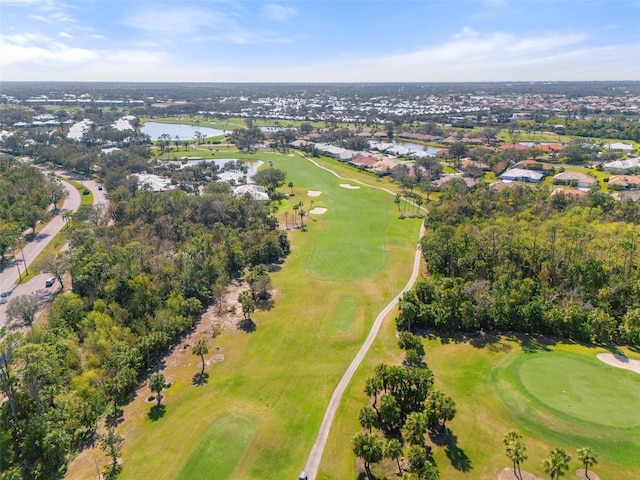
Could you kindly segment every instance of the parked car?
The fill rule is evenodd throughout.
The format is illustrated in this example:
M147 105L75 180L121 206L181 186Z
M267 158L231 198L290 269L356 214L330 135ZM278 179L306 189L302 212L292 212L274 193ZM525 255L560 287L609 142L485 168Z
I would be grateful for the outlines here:
M49 288L53 286L55 282L55 278L48 278L45 283L45 287Z
M99 191L102 191L103 189L103 187L99 185L98 188Z

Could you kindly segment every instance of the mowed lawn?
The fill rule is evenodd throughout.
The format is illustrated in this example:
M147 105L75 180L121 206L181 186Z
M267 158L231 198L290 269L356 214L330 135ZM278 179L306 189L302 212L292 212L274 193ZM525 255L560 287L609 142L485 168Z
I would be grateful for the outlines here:
M463 342L452 339L431 338L425 342L427 364L434 372L437 387L453 397L457 405L457 417L447 424L455 436L456 449L441 447L434 448L434 456L443 479L495 479L499 470L511 466L503 451L502 436L514 428L523 434L529 458L521 468L544 478L543 461L553 447L564 447L572 458L568 479L581 467L577 459L576 449L589 445L599 455L599 463L592 468L604 479L637 480L640 476L640 375L606 365L596 358L596 354L606 350L571 344L545 344L526 338L510 339L490 337L482 340ZM359 429L358 412L367 399L363 392L365 378L372 375L374 366L381 362L400 362L402 357L395 343L393 327L387 324L347 393L346 400L335 423L318 479L355 478L355 459L348 446L348 441ZM386 461L386 468L374 468L381 478L394 478L395 463ZM466 471L454 468L453 464L463 458L471 468ZM639 354L624 350L633 359Z
M156 421L146 417L152 405L147 399L147 388L125 409L125 420L118 430L127 438L123 450L124 469L121 479L176 479L180 478L243 479L295 478L304 466L332 391L362 343L376 315L398 292L409 278L420 225L419 219L399 220L393 195L363 187L356 190L343 189L339 184L350 182L339 179L302 158L263 153L251 155L286 171L288 180L294 183L295 197L281 203L278 215L284 224L284 211L291 211L292 203L302 201L307 212L312 199L315 206L329 209L325 214L304 218L309 231L291 230L292 251L281 270L272 274L275 302L272 309L252 314L258 328L252 333L226 329L211 345L206 361L223 354L225 359L207 366L208 382L202 386L194 386L191 379L199 370L200 360L185 349L163 372L172 384L165 394L166 413ZM95 466L88 456L100 454L92 451L72 466L68 478L88 478L95 473ZM353 172L336 165L330 166L346 176ZM322 191L319 197L307 197L307 190Z

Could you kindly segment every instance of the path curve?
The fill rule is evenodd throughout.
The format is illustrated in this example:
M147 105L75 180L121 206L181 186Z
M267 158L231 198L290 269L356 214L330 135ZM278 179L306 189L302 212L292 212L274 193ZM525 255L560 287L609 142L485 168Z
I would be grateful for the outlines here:
M315 480L331 426L341 402L345 391L351 380L374 341L384 320L397 304L404 293L410 289L416 281L420 272L420 264L421 256L420 243L418 242L416 249L411 277L405 286L377 316L366 339L336 387L332 395L326 410L317 436L306 463L305 470L309 480ZM395 196L394 192L385 188L373 186L358 180L343 177L309 158L301 155L304 158L310 161L320 168L329 172L339 178L359 183L367 187L385 191ZM423 221L418 240L423 236L425 230Z

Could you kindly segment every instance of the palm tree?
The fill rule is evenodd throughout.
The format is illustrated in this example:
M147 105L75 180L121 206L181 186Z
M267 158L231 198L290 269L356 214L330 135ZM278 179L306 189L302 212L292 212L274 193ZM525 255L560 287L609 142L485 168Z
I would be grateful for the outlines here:
M593 466L593 465L597 464L597 457L595 453L590 447L584 447L577 450L578 460L583 464L585 472L585 477L589 480L588 472L588 468Z
M154 373L150 378L150 388L152 392L156 394L157 406L160 407L162 397L161 393L164 388L166 388L166 381L164 375L160 373Z
M397 206L399 212L400 214L400 208L401 198L400 194L396 194L394 201L394 202Z
M402 476L402 469L400 464L399 459L402 455L403 451L401 443L398 439L392 438L385 445L384 452L384 456L390 459L395 459L397 463L398 469L398 476Z
M570 456L566 452L564 449L558 448L554 448L544 461L543 465L545 472L551 475L551 480L557 479L564 474L569 467Z
M363 459L366 473L368 478L371 478L370 463L377 463L381 461L383 457L383 440L376 435L361 432L354 437L352 444L354 453Z
M201 357L202 364L202 368L200 377L202 378L204 374L205 365L204 356L209 352L208 347L204 339L200 339L195 342L192 351L192 353Z
M297 211L298 211L300 207L298 203L294 204L292 208L293 208L294 212L293 218L294 226L297 226L296 218L297 216Z
M372 429L375 425L378 418L376 411L372 407L366 406L361 409L359 416L359 421L362 427L368 429L370 434L372 433Z
M522 476L520 468L520 464L527 460L526 447L522 441L522 435L515 431L511 431L504 435L503 442L506 449L506 455L513 463L514 476L522 480Z
M293 182L290 181L288 184L289 189L290 187L291 192L291 196L294 196L293 187L294 186Z
M407 417L402 432L405 439L409 444L424 447L424 437L427 431L427 420L424 414L420 412L412 412Z

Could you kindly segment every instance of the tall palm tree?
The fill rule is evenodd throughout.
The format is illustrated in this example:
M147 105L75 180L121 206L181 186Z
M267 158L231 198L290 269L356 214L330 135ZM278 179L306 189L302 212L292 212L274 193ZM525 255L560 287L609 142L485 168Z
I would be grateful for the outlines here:
M506 455L513 463L514 476L522 480L522 476L520 466L528 458L526 454L526 447L522 441L522 435L515 431L511 431L504 435L503 442L506 449Z
M164 375L160 373L154 373L150 378L150 388L152 392L156 394L157 406L160 407L162 397L161 393L164 388L166 388L166 381Z
M564 474L569 467L570 456L566 452L564 449L558 448L554 448L544 461L543 465L545 472L551 475L551 480L557 479Z
M597 457L595 453L590 447L584 447L577 450L578 457L579 461L583 464L585 472L585 477L589 480L588 472L588 468L593 466L593 465L597 464Z
M204 339L200 339L195 342L192 350L192 354L200 356L202 364L201 377L204 373L205 365L204 356L209 352L208 347Z
M403 451L401 443L398 439L392 438L385 444L384 452L384 456L390 459L395 459L397 463L398 469L398 475L401 476L402 474L402 468L399 459L402 455Z
M291 192L291 196L293 196L294 195L293 188L294 185L293 182L290 181L288 184L289 189L290 187Z

